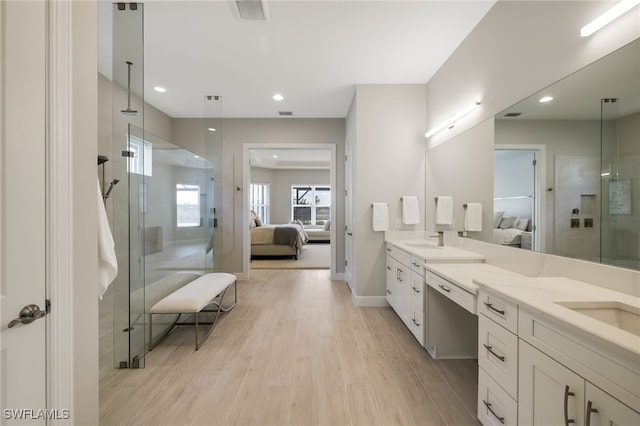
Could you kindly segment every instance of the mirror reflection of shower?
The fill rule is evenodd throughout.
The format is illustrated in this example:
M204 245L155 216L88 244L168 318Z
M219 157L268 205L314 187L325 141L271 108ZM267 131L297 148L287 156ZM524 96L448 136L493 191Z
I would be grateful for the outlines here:
M138 114L138 111L131 108L131 66L133 65L131 61L126 61L126 62L128 69L128 75L127 98L127 108L120 111L124 115L133 116Z

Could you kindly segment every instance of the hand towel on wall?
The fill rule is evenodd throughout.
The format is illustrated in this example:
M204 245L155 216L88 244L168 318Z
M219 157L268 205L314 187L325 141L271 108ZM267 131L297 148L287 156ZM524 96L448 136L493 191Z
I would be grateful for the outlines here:
M375 202L373 204L372 223L373 231L388 231L388 207L387 203Z
M403 223L408 225L420 223L420 218L418 198L415 196L402 196L402 219Z
M98 220L98 298L102 298L108 287L117 275L118 271L117 261L115 251L115 245L108 221L100 187L99 180L97 183L97 198Z
M436 206L435 225L453 225L453 198L450 196L437 196Z
M465 218L464 227L466 231L482 231L482 203L468 203L465 212Z

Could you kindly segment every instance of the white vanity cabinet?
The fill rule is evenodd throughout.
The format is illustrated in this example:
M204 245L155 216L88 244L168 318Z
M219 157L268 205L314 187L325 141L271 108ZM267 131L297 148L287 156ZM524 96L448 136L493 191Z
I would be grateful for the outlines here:
M479 290L477 305L478 317L478 360L479 370L478 393L478 417L483 425L518 425L518 347L517 324L517 306L495 295Z
M588 335L567 325L561 319L542 314L525 303L516 303L489 289L482 287L479 292L478 303L479 320L478 355L479 364L478 419L485 425L509 424L546 426L551 425L640 425L640 360L637 355L594 339Z
M519 400L519 425L565 425L569 423L583 426L585 409L584 402L584 379L524 341L520 339L519 377L520 381Z
M410 291L411 295L410 310L410 322L409 327L413 334L420 344L424 346L425 342L425 324L426 320L425 309L425 298L426 294L425 289L425 270L424 266L425 260L417 256L412 256L411 261L411 270Z
M386 249L387 253L386 260L386 297L388 302L407 327L421 344L424 345L424 325L425 321L424 312L424 270L421 266L425 261L391 244L387 244ZM422 269L422 277L420 274Z

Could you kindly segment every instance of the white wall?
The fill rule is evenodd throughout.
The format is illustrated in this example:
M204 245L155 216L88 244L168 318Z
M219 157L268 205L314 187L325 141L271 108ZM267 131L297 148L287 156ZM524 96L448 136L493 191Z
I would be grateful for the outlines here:
M352 286L356 293L354 301L358 304L374 304L384 302L385 286L385 262L384 233L372 231L372 202L388 202L391 230L424 230L424 224L395 227L396 219L401 218L401 197L405 195L415 195L419 197L420 211L424 212L425 206L423 196L425 192L424 123L425 111L425 86L421 84L402 85L357 85L349 121L355 120L353 156L354 165L353 178L353 236L354 274Z

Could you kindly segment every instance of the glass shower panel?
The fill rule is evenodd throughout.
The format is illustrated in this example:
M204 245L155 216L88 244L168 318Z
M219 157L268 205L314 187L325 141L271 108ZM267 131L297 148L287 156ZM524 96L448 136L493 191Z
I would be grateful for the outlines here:
M144 89L143 3L117 3L113 5L112 100L112 171L115 184L111 193L110 207L113 219L113 232L119 272L113 284L113 307L114 363L116 368L136 368L144 366L145 337L145 291L144 284L145 278L143 248L144 224L145 159L144 132Z
M640 186L640 160L637 156L638 139L637 128L640 117L639 113L630 114L622 113L630 103L639 103L640 94L629 93L627 98L609 98L601 100L601 184L602 194L601 213L602 217L601 238L601 261L605 263L640 270L640 200L638 196Z
M231 240L232 235L224 235L225 229L230 233L234 230L234 223L223 226L225 219L222 215L223 185L223 147L222 138L223 132L222 123L223 104L220 96L209 95L204 97L204 126L203 130L205 135L204 156L210 162L211 166L207 171L207 190L210 195L206 201L207 244L207 258L213 271L223 271L223 264L227 263L231 255L230 251L225 249L224 240ZM233 192L230 199L235 200Z

